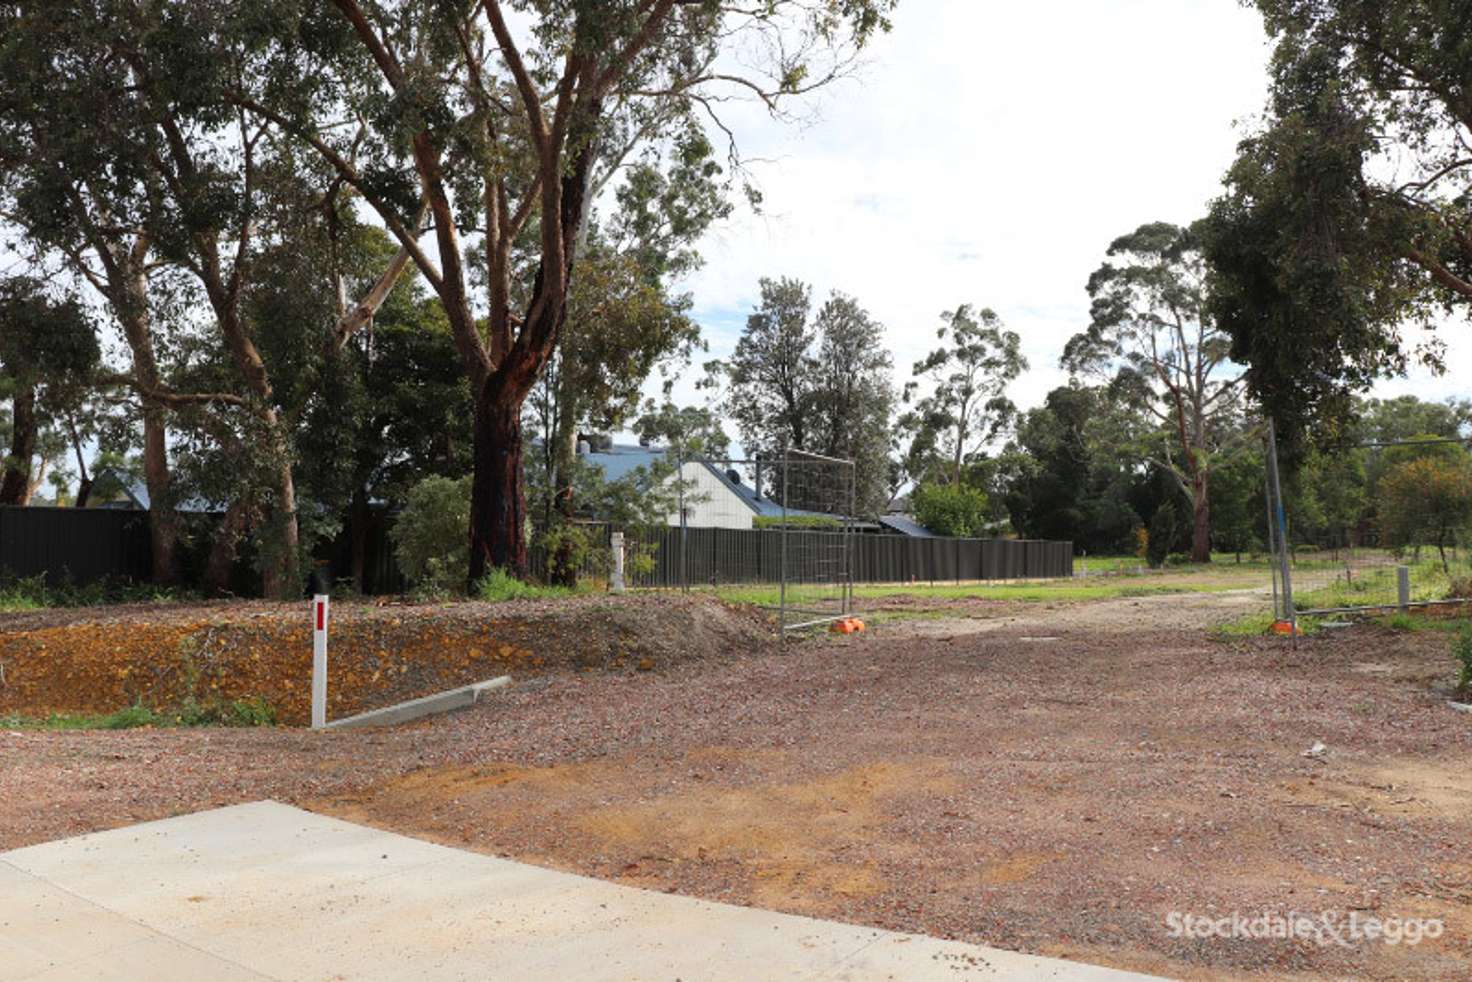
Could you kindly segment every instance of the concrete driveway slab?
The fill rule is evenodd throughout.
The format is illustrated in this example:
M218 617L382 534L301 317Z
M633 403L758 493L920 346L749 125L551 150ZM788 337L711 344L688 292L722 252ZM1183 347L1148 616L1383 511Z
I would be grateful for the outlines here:
M1124 980L1145 977L1087 965L651 892L422 842L269 802L256 802L0 853L0 975L15 980L165 979L384 980L411 979L965 979Z

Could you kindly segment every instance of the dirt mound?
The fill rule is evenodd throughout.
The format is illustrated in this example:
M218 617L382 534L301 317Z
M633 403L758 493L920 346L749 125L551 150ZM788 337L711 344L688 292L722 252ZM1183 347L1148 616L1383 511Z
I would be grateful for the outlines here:
M360 602L334 603L329 650L329 718L337 718L501 674L517 677L572 671L633 671L770 644L773 632L759 614L705 597L662 594L584 597L569 600L379 606ZM285 723L306 723L310 710L311 627L306 604L222 603L60 611L0 616L0 714L43 715L52 712L106 712L137 703L164 712L188 703L207 705L263 698Z

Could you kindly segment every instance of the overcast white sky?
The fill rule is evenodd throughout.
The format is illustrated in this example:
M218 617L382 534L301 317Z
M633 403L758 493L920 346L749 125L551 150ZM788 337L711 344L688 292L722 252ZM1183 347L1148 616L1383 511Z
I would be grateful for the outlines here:
M772 159L753 168L766 200L761 216L742 210L709 234L702 247L706 266L687 282L715 357L728 355L758 294L758 277L791 275L812 283L819 298L834 288L855 295L885 326L900 383L915 360L934 346L939 313L964 302L993 307L1022 338L1033 369L1014 386L1013 400L1030 407L1066 378L1056 367L1064 342L1088 322L1085 283L1113 238L1147 221L1189 222L1203 214L1234 154L1242 129L1263 107L1268 47L1259 16L1232 0L1072 0L1043 4L1003 4L941 0L900 0L892 32L873 43L860 78L832 87L816 104L817 121L803 127L780 124L751 108L733 117L744 155ZM1411 391L1431 399L1457 393L1455 367L1472 368L1472 343L1451 348L1453 371L1436 380L1425 373L1383 384L1379 395ZM676 397L697 402L690 372ZM1444 337L1472 334L1459 323L1442 332Z

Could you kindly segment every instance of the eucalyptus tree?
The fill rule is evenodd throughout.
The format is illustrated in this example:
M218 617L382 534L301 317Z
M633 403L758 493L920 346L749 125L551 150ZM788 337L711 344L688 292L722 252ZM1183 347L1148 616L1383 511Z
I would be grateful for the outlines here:
M145 469L155 510L154 562L165 580L172 574L174 529L164 414L169 409L214 405L250 417L255 438L243 446L262 448L270 488L273 540L265 551L273 560L264 572L268 594L287 597L295 592L297 517L290 448L266 365L241 313L267 208L273 158L265 127L231 108L223 94L249 84L290 98L260 54L258 19L278 13L271 4L213 6L142 3L131 0L15 0L0 7L0 90L0 159L6 163L6 213L26 230L34 247L64 255L75 273L105 296L133 354L129 383L143 403ZM188 339L205 336L232 370L219 390L184 392L168 384L160 367L152 288L158 276L169 277L183 305L209 312L203 318L184 316L174 322Z
M904 386L903 400L912 407L899 418L899 432L909 442L903 457L908 477L917 481L960 483L964 466L1011 425L1017 409L1006 393L1007 388L1028 366L1018 334L1006 329L1002 320L993 310L965 304L941 315L942 324L935 334L942 344L913 366L912 379Z
M492 566L523 570L526 564L522 407L562 336L575 264L596 190L639 149L665 146L710 124L731 133L719 114L723 102L737 95L751 96L779 115L787 101L844 74L873 32L884 29L894 0L777 0L752 6L708 0L516 0L330 0L350 43L341 49L278 20L278 51L283 59L309 49L312 75L334 85L331 99L284 103L269 94L239 93L235 104L309 146L382 222L442 303L473 394L474 454L469 576L474 580ZM432 245L422 245L418 220L422 208L432 228Z
M1401 329L1411 322L1433 327L1442 316L1472 310L1472 107L1465 82L1472 74L1466 4L1414 0L1254 0L1275 43L1265 122L1242 143L1206 227L1207 255L1214 269L1213 305L1220 325L1231 334L1235 359L1249 367L1248 382L1288 436L1298 437L1312 419L1342 420L1352 414L1351 395L1381 374L1402 370L1413 356L1439 367L1437 347L1408 351Z
M0 398L9 398L9 445L0 463L0 505L26 505L43 481L48 460L59 455L70 444L66 428L86 394L87 383L97 369L100 352L95 326L76 298L51 296L41 282L25 277L12 277L0 283Z
M854 298L835 291L813 314L810 287L796 279L761 280L761 299L728 361L719 367L727 385L725 412L735 423L747 454L754 457L775 456L790 448L854 461L854 502L863 515L880 512L888 500L888 440L894 399L891 356L885 345L882 326Z
M754 458L779 455L785 448L809 450L813 405L817 380L817 366L813 351L818 336L811 321L812 287L796 279L785 277L777 279L762 278L759 282L760 299L750 315L730 358L725 363L712 363L711 368L728 386L724 407L736 427L747 454Z
M692 299L672 288L674 281L699 267L700 258L693 245L714 221L730 213L723 174L703 133L685 133L664 161L652 154L628 166L612 195L607 219L594 212L585 224L578 276L571 285L561 337L529 400L544 440L543 448L552 496L543 509L549 522L554 507L564 518L573 515L576 435L580 428L606 432L622 427L638 409L644 383L658 369L664 376L667 391L673 376L697 350L706 350L699 327L689 315Z
M891 497L888 487L888 452L895 398L892 356L886 344L882 325L851 296L835 292L819 309L814 320L817 341L812 446L818 453L854 461L854 504L858 515L872 516L883 512Z
M1192 560L1209 562L1211 546L1209 478L1217 456L1241 445L1244 431L1236 425L1243 371L1230 361L1230 337L1216 326L1204 303L1206 270L1196 229L1151 222L1114 241L1108 249L1109 260L1090 276L1091 324L1066 344L1060 365L1074 373L1106 376L1118 390L1133 397L1163 427L1152 459L1169 473L1192 504Z

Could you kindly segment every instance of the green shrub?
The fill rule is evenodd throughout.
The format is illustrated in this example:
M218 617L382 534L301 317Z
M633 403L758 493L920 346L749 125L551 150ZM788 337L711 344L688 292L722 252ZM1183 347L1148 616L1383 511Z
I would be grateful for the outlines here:
M573 588L577 586L579 574L589 567L601 572L611 561L608 549L585 528L563 523L547 529L538 535L536 545L546 556L546 580L556 586Z
M1452 654L1459 664L1459 671L1457 683L1457 694L1462 697L1472 697L1472 623L1463 625L1452 643Z
M937 536L970 537L983 535L987 522L988 498L980 489L958 484L922 484L911 493L911 503L917 522Z
M193 594L170 588L163 588L118 577L108 577L79 585L72 582L65 574L52 583L44 572L26 578L0 573L0 611L32 610L45 608L97 606L124 603L164 603L189 598Z
M160 718L149 709L141 705L134 705L103 717L99 720L100 728L109 729L124 729L155 725L161 722Z
M572 596L576 591L562 587L536 585L516 578L504 570L497 568L476 583L474 595L480 600L492 602L526 599L543 599Z
M390 532L400 568L419 593L434 594L462 593L468 576L467 530L469 526L471 477L456 480L434 475L415 484L408 493L405 504Z
M1159 568L1164 565L1179 531L1178 517L1174 507L1168 502L1158 506L1151 519L1148 534L1146 559L1150 567Z
M1415 631L1420 629L1421 624L1408 613L1402 611L1383 617L1380 622L1382 626L1395 631Z
M841 530L844 524L835 517L816 515L790 515L784 520L781 515L773 516L756 516L753 520L753 529L779 529L783 528L807 530Z

